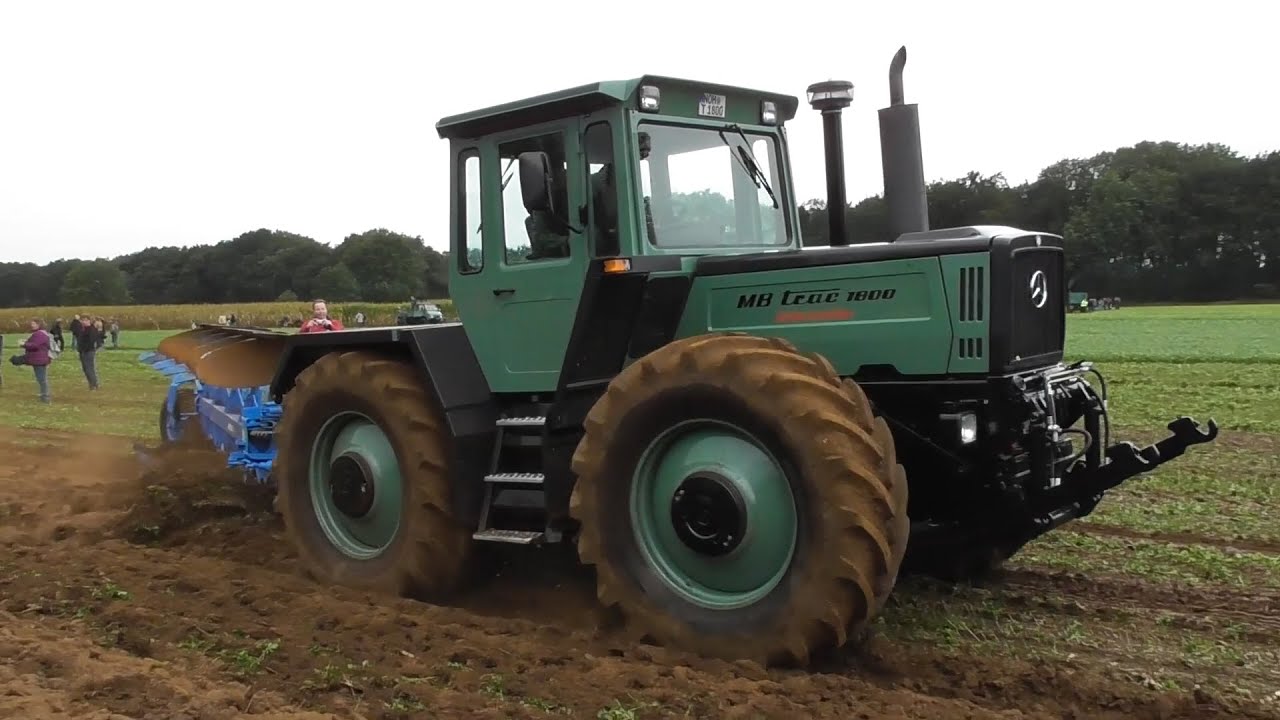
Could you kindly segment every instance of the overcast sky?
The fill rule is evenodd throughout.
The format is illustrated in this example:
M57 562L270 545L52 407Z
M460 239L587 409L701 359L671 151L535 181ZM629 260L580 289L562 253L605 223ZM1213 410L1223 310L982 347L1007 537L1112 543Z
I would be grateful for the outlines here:
M293 231L330 244L375 226L420 236L437 249L447 245L447 144L433 130L441 116L588 82L665 74L785 92L801 97L800 113L789 129L799 198L824 195L820 118L802 102L807 84L834 77L855 82L855 104L844 114L849 200L881 192L876 110L887 102L887 65L900 44L908 47L905 85L908 102L920 102L926 174L931 180L1002 171L1013 183L1032 178L1046 164L1145 140L1224 143L1248 155L1280 149L1277 30L1280 10L1263 1L1184 4L1145 2L798 2L769 5L659 0L611 6L598 1L448 4L432 12L427 2L88 2L0 2L0 261L47 261L64 257L110 257L151 246L214 243L260 227ZM456 7L476 11L464 21L449 17Z

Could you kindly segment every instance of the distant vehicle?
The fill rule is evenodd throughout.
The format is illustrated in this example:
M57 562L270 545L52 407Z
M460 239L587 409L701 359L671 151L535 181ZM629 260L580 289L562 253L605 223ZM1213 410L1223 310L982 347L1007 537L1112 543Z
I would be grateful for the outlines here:
M404 325L440 324L445 322L444 314L440 307L435 304L411 298L409 309L397 309L396 325Z
M1087 292L1070 292L1068 300L1068 312L1089 312L1091 308Z

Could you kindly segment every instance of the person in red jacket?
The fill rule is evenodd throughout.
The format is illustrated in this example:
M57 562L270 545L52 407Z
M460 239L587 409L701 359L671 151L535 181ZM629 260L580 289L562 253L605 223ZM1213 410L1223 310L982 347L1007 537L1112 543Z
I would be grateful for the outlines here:
M322 299L315 299L313 303L313 317L301 326L299 333L337 331L345 330L340 320L328 317L326 302Z
M51 403L48 379L48 367L51 362L50 352L52 340L52 336L44 329L44 323L38 319L32 319L30 323L31 335L23 344L24 354L23 363L32 367L39 388L41 403Z

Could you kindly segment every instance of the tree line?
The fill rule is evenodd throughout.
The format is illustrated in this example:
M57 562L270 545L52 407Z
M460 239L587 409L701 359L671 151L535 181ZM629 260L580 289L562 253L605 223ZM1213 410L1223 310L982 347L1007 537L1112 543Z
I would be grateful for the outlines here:
M1001 174L986 176L976 172L928 186L931 228L981 224L1012 226L1064 235L1067 244L1069 282L1073 289L1135 301L1159 302L1228 300L1280 296L1280 151L1247 159L1224 145L1146 142L1080 159L1064 159L1044 169L1034 180L1011 187ZM255 302L323 297L336 302L402 302L410 296L442 298L448 297L448 256L426 246L422 239L380 228L348 236L335 248L294 233L259 229L216 244L186 248L154 247L107 260L60 260L41 266L29 263L0 263L0 307ZM845 208L852 243L889 240L886 207L879 194ZM798 207L805 245L828 245L825 201L811 200Z
M380 228L348 236L336 248L294 233L261 229L212 245L188 247L154 247L107 260L60 260L41 266L29 263L0 263L0 307L188 304L281 301L321 297L336 302L403 302L411 296L441 298L447 295L447 267L445 257L418 238Z
M927 192L931 228L984 224L1011 226L1063 235L1067 249L1069 286L1096 296L1120 296L1127 302L1198 302L1280 297L1280 151L1247 158L1220 144L1187 145L1168 142L1146 142L1082 159L1064 159L1042 170L1035 180L1011 187L1000 174L984 176L974 171L959 179L932 183ZM875 195L845 210L852 243L888 239L887 211L883 198ZM811 201L800 206L800 221L806 244L827 245L826 203Z

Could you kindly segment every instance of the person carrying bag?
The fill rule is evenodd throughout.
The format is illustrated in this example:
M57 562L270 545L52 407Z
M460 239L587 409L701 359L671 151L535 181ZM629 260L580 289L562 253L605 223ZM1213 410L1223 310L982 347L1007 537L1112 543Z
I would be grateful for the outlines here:
M22 344L24 352L21 356L15 355L10 361L16 366L26 365L31 366L39 389L40 402L47 404L51 402L51 398L48 377L48 368L56 354L56 350L52 335L44 327L44 323L38 319L32 319L29 324L33 334Z

